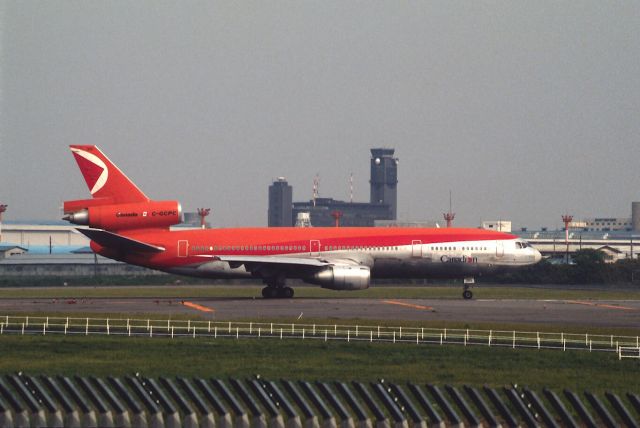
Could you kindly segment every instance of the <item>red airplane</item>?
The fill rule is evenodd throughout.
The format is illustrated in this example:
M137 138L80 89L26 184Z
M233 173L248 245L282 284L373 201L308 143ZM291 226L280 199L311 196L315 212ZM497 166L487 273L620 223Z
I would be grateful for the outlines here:
M375 228L371 227L293 228L247 228L171 230L171 226L181 223L181 204L177 201L156 201L150 199L95 146L74 144L71 149L93 198L64 202L64 219L74 224L90 226L77 229L90 239L93 251L108 258L175 274L212 278L258 278L267 286L261 291L264 298L293 297L293 289L285 285L286 278L295 278L332 290L356 290L369 288L371 278L464 278L463 298L472 298L471 286L475 276L483 273L535 264L541 259L540 253L523 240L511 234L470 228Z

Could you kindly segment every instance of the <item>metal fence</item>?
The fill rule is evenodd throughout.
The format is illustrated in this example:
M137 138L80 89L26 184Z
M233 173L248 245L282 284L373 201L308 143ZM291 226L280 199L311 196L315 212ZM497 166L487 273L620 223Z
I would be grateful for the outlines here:
M10 316L0 316L0 334L43 335L112 335L119 336L217 339L224 338L284 339L415 344L424 344L501 347L521 348L618 352L623 348L625 354L631 354L630 349L640 349L640 336L629 336L594 334L587 333L581 334L557 332L514 331L388 326L324 324L275 323L157 319L48 317Z
M586 391L582 394L565 389L562 394L548 389L536 390L514 385L499 388L408 383L397 384L381 380L370 382L271 380L256 376L248 379L152 378L140 375L98 377L36 376L19 373L0 376L0 426L5 427L156 427L211 427L333 428L342 427L481 427L541 427L618 426L637 427L640 421L640 398L636 392L608 391L603 395Z

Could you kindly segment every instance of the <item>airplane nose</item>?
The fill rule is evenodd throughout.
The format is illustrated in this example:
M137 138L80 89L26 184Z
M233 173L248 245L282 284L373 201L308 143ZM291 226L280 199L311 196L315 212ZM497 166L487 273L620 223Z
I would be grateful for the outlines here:
M541 261L542 257L540 252L536 249L534 249L534 259L535 263L537 263Z

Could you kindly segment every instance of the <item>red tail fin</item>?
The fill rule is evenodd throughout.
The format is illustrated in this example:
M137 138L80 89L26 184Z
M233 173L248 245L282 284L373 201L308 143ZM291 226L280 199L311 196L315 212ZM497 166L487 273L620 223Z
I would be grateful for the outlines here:
M123 173L95 146L91 145L72 145L70 148L83 175L89 189L94 199L101 199L108 200L112 203L121 203L148 202L149 198Z

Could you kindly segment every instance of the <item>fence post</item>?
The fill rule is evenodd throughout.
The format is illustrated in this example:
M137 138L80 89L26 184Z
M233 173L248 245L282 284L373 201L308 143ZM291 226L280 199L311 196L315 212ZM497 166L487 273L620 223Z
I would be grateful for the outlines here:
M258 338L262 337L261 336L261 327L259 327L258 330Z
M313 333L314 337L316 333L316 326L317 325L313 324Z
M236 330L236 339L239 339L239 327L237 327ZM194 329L194 338L195 336L195 327Z
M591 353L592 349L592 340L590 340L589 345L589 350Z
M211 331L211 321L209 321L208 324L208 331L206 332L210 333Z
M356 337L358 337L359 333L359 329L357 324L356 326Z
M538 331L537 333L537 340L538 350L539 350L541 345L540 342L540 336Z
M149 329L149 337L152 337L153 330L153 326L150 326Z
M347 335L347 341L350 342L350 330L348 330Z
M566 351L566 339L563 338L563 351Z
M295 332L295 328L293 323L292 322L291 327L292 331L291 329L292 336Z
M443 335L444 334L440 333L440 345L443 345Z
M416 344L419 344L419 337L420 337L418 332L416 332Z
M280 338L282 341L283 335L283 328L280 328Z
M27 316L26 319L26 325L28 328L29 322L29 316Z
M46 323L43 323L43 335L46 335Z
M326 328L325 331L325 336L324 341L327 342L327 332L328 332Z
M305 337L305 329L303 326L302 334L302 338L304 341Z
M613 335L611 335L611 338L610 347L613 347Z
M231 334L231 322L229 322L228 329L229 334Z
M172 325L171 330L171 337L173 340L174 336L174 328Z
M447 330L448 329L444 328L444 340L448 339L447 338Z
M150 327L150 319L147 319L147 328L149 331Z
M334 324L334 336L337 336L337 324Z
M402 327L400 327L399 330L399 337L401 340L402 336Z
M488 345L489 347L491 346L492 334L492 330L490 330L489 335L488 341Z
M421 339L424 340L424 328L421 328Z
M167 319L167 332L169 332L170 328L170 319Z
M25 324L23 321L22 326L22 335L24 335L25 328Z
M214 327L214 338L217 338L217 327L218 326Z
M373 332L371 329L370 334L370 341L372 344L373 340Z
M109 319L106 320L106 325L107 335L110 335L110 332Z
M273 335L273 323L271 323L270 326L270 334Z
M585 346L588 346L588 334L589 333L585 334Z
M377 326L377 334L379 340L380 337L380 326Z
M46 320L46 322L47 328L49 323L49 318L47 315Z
M0 323L0 335L4 334L3 333L4 325L4 323Z
M86 323L85 335L88 335L89 325L89 319L87 316Z
M249 334L252 335L252 324L254 323L250 322L250 329Z

